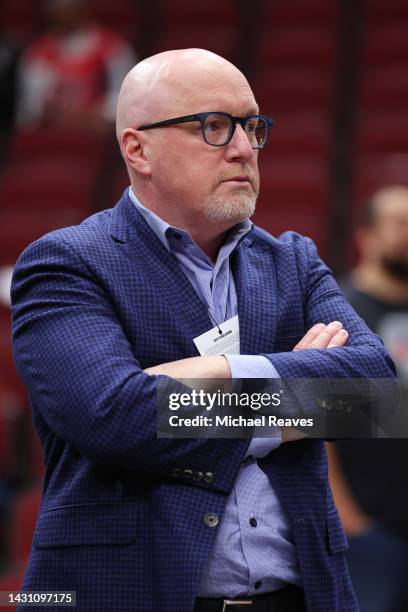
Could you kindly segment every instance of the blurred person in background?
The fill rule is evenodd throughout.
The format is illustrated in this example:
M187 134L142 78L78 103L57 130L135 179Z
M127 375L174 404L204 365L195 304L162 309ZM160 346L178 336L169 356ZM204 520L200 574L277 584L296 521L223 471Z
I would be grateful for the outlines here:
M408 566L408 472L405 467L408 456L408 440L395 438L340 441L330 448L331 482L335 500L349 538L350 548L347 555L353 582L362 612L403 612L407 611L408 591L406 571ZM403 408L408 408L408 186L396 185L386 187L375 193L366 206L356 237L361 259L344 286L346 297L361 317L383 340L397 367L401 383ZM408 436L408 418L401 413L394 425L396 436Z
M62 125L90 129L100 129L114 121L117 98L121 84L125 75L135 63L136 57L131 45L115 32L92 21L87 0L45 0L44 5L45 19L48 27L46 32L33 41L24 54L21 62L19 78L19 101L17 119L20 125Z

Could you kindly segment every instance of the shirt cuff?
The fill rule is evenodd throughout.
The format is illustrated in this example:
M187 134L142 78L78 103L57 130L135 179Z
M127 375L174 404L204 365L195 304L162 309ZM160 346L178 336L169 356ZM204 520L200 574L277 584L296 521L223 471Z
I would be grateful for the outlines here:
M224 356L228 361L232 376L233 379L246 378L279 378L279 373L270 361L265 356L251 355L247 355L225 354Z
M228 361L233 379L248 378L279 378L279 373L270 361L265 356L226 354L224 356ZM270 437L257 438L253 437L244 458L251 456L255 458L261 458L267 455L273 450L279 447L281 443L281 430L277 427L270 427Z
M255 458L260 458L264 457L274 450L280 446L282 438L280 428L276 427L270 427L270 437L264 438L252 438L250 445L249 445L246 453L244 459L252 455Z

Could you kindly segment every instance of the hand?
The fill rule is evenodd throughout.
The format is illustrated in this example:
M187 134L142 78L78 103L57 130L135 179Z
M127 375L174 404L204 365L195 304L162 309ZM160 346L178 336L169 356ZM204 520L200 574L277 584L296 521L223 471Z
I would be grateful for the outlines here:
M323 349L338 348L344 346L349 336L348 332L343 328L341 322L335 321L326 325L322 323L315 324L305 335L302 339L292 350L297 351L311 349ZM307 436L304 432L299 431L292 427L282 427L282 442L296 441Z
M326 325L322 323L315 324L305 335L302 339L293 349L293 351L297 351L307 349L314 349L337 348L344 346L349 336L348 332L343 328L341 322L335 321Z

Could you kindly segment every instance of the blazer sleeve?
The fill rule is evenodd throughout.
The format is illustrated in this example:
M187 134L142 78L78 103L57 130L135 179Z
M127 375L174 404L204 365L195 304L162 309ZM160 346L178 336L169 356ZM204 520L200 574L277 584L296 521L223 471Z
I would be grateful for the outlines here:
M345 347L328 349L310 349L293 352L281 352L265 355L274 366L290 391L282 405L282 417L291 411L296 416L315 416L322 419L319 423L324 425L320 435L328 440L334 437L353 437L357 435L371 436L371 425L378 425L387 432L389 419L400 409L400 392L395 367L380 338L371 331L346 300L333 277L331 271L317 255L316 247L310 239L296 235L299 283L303 288L303 303L305 328L309 329L316 323L328 323L335 320L340 321L350 334ZM320 379L330 379L326 383Z
M340 321L350 334L347 344L343 348L323 349L311 349L293 352L276 353L265 355L275 367L282 378L391 378L396 376L395 367L378 336L371 331L346 300L333 277L331 271L317 255L316 247L310 239L303 238L304 255L300 258L303 263L298 265L304 294L304 317L306 329L310 329L316 323L328 323L335 320Z
M172 474L175 468L215 472L218 478L211 487L230 491L250 439L185 439L157 438L157 416L156 412L158 384L163 377L150 376L144 373L120 324L108 294L97 281L92 271L71 246L53 233L34 243L24 251L16 265L12 285L13 342L16 365L25 384L34 410L38 410L52 432L95 464L120 467L157 475ZM175 391L180 390L180 384L170 379L162 381Z

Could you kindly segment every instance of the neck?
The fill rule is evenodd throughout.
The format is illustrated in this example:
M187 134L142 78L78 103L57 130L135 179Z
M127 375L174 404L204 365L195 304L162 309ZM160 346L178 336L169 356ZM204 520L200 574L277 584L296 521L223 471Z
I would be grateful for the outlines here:
M200 217L196 211L188 211L180 209L177 205L169 206L164 210L148 198L145 194L139 195L133 185L132 190L136 196L143 205L170 225L184 230L188 232L196 243L212 262L215 263L218 255L219 250L225 239L226 235L231 227L231 223L213 223Z
M362 291L386 302L395 303L404 303L408 302L408 283L397 279L391 276L380 266L376 264L361 264L352 272L352 279L355 286Z
M201 235L197 235L192 231L191 231L186 228L189 232L193 239L201 249L214 264L217 259L218 253L221 246L225 239L226 231L221 234L214 237L204 237Z

